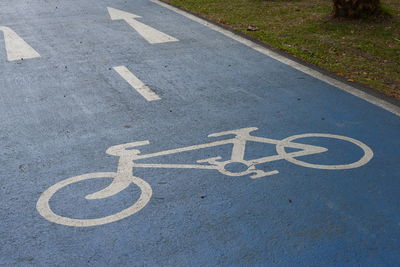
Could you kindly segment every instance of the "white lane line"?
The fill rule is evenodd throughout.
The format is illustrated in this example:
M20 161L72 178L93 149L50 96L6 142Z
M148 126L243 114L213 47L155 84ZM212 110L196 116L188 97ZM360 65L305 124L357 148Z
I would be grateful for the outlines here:
M259 52L305 73L313 77L325 82L362 99L382 108L400 117L400 107L397 106L386 101L371 95L365 92L319 72L290 59L278 54L267 48L257 44L232 32L210 23L205 20L188 13L158 0L150 0L150 1L166 8L190 19L211 29L220 33L245 45Z
M28 59L40 57L40 54L37 52L16 33L10 28L4 26L0 26L0 32L1 30L4 34L4 39L7 56L8 61L12 61L24 59Z
M147 86L137 77L124 66L118 66L112 68L124 79L139 93L148 101L160 100L161 98L153 91Z
M108 11L112 20L124 20L144 38L148 42L151 44L156 44L160 43L173 42L180 41L175 38L157 30L147 25L134 19L141 18L140 16L120 10L108 7Z

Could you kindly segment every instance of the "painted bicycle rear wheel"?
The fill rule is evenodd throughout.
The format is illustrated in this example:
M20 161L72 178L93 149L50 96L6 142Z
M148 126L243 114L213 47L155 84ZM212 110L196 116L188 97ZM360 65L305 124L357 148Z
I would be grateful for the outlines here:
M373 157L373 153L372 149L365 144L355 139L349 137L337 135L330 134L312 133L307 134L303 134L291 136L286 138L282 140L276 145L276 149L277 153L283 157L288 161L294 164L305 167L319 169L335 170L350 169L360 167L364 165L370 161ZM348 164L333 165L329 165L315 164L302 161L293 157L287 157L288 153L285 151L285 147L290 147L290 142L302 138L310 138L315 137L329 138L341 140L346 141L355 145L362 149L364 154L359 160Z

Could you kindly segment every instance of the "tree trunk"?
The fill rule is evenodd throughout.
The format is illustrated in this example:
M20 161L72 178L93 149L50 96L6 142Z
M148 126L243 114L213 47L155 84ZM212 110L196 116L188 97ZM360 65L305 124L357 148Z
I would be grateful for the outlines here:
M334 17L351 18L355 18L366 17L377 14L381 11L380 6L380 0L333 0L334 8Z

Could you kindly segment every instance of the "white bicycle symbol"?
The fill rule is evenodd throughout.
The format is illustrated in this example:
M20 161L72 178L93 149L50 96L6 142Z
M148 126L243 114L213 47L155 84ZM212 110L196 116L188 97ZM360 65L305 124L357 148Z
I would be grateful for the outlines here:
M258 164L281 160L285 160L300 166L319 169L336 170L356 168L368 163L373 158L373 152L367 145L355 139L338 135L315 133L296 135L281 140L277 140L249 135L251 132L258 129L253 127L211 134L207 137L216 137L228 135L235 135L229 139L147 154L141 155L139 150L133 148L150 144L149 141L134 142L110 147L105 153L120 157L118 165L117 172L101 172L84 174L66 179L52 186L42 193L36 205L38 211L45 219L58 224L80 227L95 226L114 222L125 218L139 211L147 205L152 195L152 188L148 183L139 177L133 175L133 168L172 168L216 170L223 174L230 176L242 176L249 175L253 179L272 175L280 173L276 170L267 172L254 167ZM138 200L131 206L113 215L95 219L77 219L65 217L55 214L50 207L49 202L53 195L63 188L74 183L89 179L95 179L99 178L113 178L112 184L95 193L87 195L85 198L89 200L100 199L110 197L122 191L133 183L141 189L141 194ZM308 163L297 159L298 157L322 153L329 150L323 147L293 142L295 139L314 137L331 138L346 141L356 145L362 149L365 154L357 161L352 163L340 165L321 165ZM221 161L221 157L215 157L196 161L199 164L164 164L136 163L137 160L144 159L219 146L233 143L231 158L225 161ZM250 160L244 160L246 145L247 141L276 145L277 155L268 156ZM227 169L228 164L242 164L245 169L237 172ZM285 152L285 148L301 149L290 153Z

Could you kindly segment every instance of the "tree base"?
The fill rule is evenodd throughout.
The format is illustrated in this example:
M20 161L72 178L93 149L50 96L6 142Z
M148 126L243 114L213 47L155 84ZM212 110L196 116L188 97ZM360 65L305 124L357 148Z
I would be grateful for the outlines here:
M334 6L334 11L333 18L350 18L352 19L365 18L381 14L382 12L380 5L380 0L333 0Z

